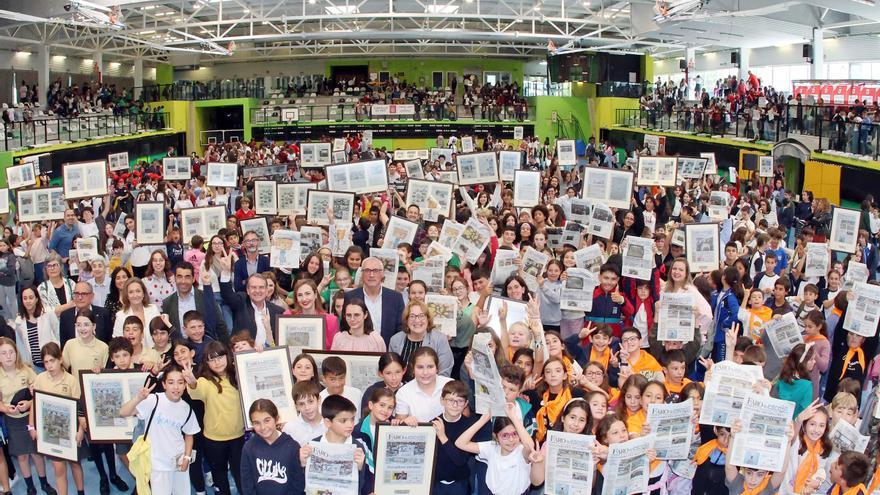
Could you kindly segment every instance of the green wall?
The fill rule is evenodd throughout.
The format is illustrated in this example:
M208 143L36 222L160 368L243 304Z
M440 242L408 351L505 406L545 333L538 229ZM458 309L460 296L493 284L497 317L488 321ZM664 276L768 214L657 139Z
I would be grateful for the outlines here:
M538 96L529 98L530 105L535 105L536 109L535 128L535 134L542 140L546 137L551 138L551 143L555 143L561 127L565 138L580 139L586 142L593 133L593 126L588 111L585 97ZM552 114L555 110L562 125L552 122ZM577 120L578 128L570 123L572 119ZM579 135L573 134L579 128ZM595 86L592 93L595 94Z
M643 81L654 81L654 60L652 56L648 55L643 55L641 61L641 69L642 77Z
M510 72L512 80L522 87L525 62L520 60L481 58L420 59L415 57L413 58L394 58L374 60L370 59L344 59L327 61L325 68L325 76L330 77L331 66L369 65L369 72L389 71L393 77L396 73L404 73L406 81L417 85L430 84L432 80L432 72L438 71L444 73L444 83L446 83L445 72L454 72L458 73L459 88L463 87L462 79L464 70ZM424 82L420 82L420 78L424 78Z
M162 85L167 84L171 84L173 81L173 66L170 64L158 64L156 68L156 84Z

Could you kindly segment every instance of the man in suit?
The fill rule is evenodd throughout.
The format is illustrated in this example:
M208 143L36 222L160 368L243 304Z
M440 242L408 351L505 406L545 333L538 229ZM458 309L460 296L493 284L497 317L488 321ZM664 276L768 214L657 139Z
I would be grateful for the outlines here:
M191 310L196 310L203 315L209 314L206 310L206 304L210 304L217 315L221 314L219 306L216 301L210 284L204 284L204 290L194 288L194 268L192 264L186 261L181 261L175 269L175 276L177 292L166 298L162 305L162 312L168 315L171 324L177 328L179 333L183 334L184 322L184 315ZM210 326L206 323L206 333L214 339L227 343L229 339L228 330L222 318L218 318L216 324Z
M240 257L235 263L234 268L234 291L243 293L246 289L246 283L249 277L255 274L265 272L271 270L269 256L259 254L260 240L256 232L252 231L248 231L243 235L242 249L244 256Z
M62 348L68 340L75 338L76 334L75 327L76 314L85 309L90 309L93 313L96 319L96 337L107 344L112 338L113 325L111 325L108 311L105 308L93 305L94 293L92 286L86 282L79 282L75 285L73 295L74 307L66 310L61 313L59 320L59 330L60 344Z
M268 282L264 275L257 273L247 278L246 285L246 293L233 291L228 268L224 267L220 280L221 293L223 300L231 309L233 313L233 327L235 331L246 330L250 332L258 349L274 346L278 342L277 317L284 313L284 309L268 301ZM232 260L227 256L221 262L228 266Z
M374 257L367 257L361 265L362 287L346 292L344 298L345 303L355 299L362 299L367 306L374 329L381 329L380 333L388 346L391 337L401 329L402 317L405 306L401 294L383 287L384 272L382 261Z

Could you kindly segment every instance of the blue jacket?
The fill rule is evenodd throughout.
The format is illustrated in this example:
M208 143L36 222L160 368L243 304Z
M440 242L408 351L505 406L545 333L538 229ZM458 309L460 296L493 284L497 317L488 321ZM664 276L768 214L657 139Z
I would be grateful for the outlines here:
M244 292L246 289L246 285L248 277L247 266L247 260L245 256L241 256L234 264L234 290L237 292ZM256 273L260 273L273 270L271 269L269 257L265 255L258 255L257 262L257 269Z
M740 303L735 294L729 289L719 292L713 293L712 300L715 318L715 333L713 342L724 342L725 338L725 330L731 328L732 325L737 322L740 307Z

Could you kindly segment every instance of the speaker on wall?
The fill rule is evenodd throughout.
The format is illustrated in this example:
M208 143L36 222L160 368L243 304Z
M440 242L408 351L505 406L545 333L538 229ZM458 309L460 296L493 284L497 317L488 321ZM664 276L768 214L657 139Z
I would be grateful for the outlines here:
M737 65L739 63L738 56L738 52L734 51L735 52L731 52L730 63L733 64Z
M679 67L681 70L685 70L687 67L687 61L683 59L681 60L679 60Z
M812 46L809 44L804 44L802 47L802 57L806 59L808 59L812 58Z

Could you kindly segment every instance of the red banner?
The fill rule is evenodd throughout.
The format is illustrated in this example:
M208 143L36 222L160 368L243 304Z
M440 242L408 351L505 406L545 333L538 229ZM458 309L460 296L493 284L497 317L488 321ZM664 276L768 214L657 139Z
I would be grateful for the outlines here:
M800 95L804 98L813 97L817 102L820 97L825 104L843 105L853 104L857 99L869 105L880 98L880 81L844 80L840 81L818 80L801 80L793 82L793 92L795 96Z

